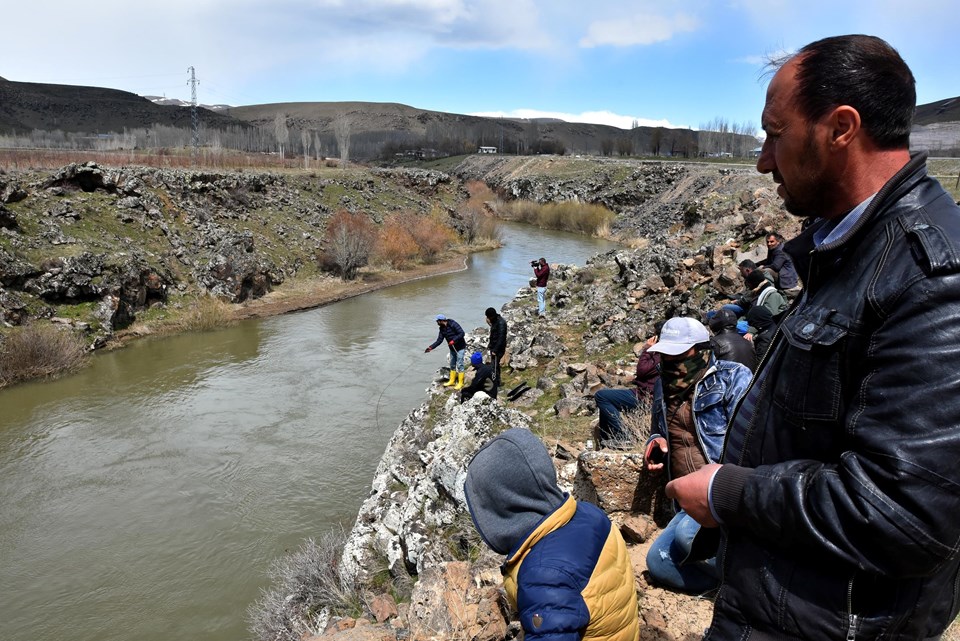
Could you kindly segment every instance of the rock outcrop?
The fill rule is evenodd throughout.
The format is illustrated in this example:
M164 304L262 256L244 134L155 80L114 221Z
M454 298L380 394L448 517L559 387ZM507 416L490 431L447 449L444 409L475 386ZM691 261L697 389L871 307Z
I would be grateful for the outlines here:
M314 271L328 216L338 209L368 213L380 223L389 211L430 212L438 200L453 202L460 197L459 187L445 173L418 169L360 170L316 175L234 171L213 172L139 167L108 168L89 163L68 165L49 173L0 173L0 322L12 325L57 315L64 306L81 306L73 316L93 333L90 341L96 345L115 330L128 326L144 309L206 294L234 304L258 298L306 268ZM82 318L86 304L91 311Z

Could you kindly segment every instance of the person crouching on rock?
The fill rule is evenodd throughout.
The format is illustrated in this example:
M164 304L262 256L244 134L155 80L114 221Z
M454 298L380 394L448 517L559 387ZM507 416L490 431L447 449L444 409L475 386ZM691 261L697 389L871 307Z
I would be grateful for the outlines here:
M460 393L460 398L461 402L471 399L477 391L483 391L492 398L496 398L498 387L495 377L495 372L493 366L489 364L484 364L481 352L474 352L471 356L470 363L476 372L470 385L463 388Z
M511 428L492 439L477 452L468 466L464 490L468 508L478 533L492 550L507 557L501 569L508 598L516 609L527 640L544 639L559 641L593 640L616 641L638 641L639 625L634 574L624 541L605 513L590 503L577 501L558 488L554 464L541 440L527 429Z

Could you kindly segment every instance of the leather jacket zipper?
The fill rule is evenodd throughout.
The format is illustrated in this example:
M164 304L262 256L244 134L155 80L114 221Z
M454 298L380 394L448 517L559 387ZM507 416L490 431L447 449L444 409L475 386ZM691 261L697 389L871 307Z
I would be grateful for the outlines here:
M852 578L848 581L847 602L848 626L846 634L846 641L855 641L858 624L858 615L853 613L852 597L853 585L853 580Z

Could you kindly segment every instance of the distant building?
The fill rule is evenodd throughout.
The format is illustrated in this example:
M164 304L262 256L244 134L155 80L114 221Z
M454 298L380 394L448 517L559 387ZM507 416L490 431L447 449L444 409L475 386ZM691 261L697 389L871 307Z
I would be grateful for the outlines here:
M480 146L477 153L484 154L497 154L497 147L489 146Z

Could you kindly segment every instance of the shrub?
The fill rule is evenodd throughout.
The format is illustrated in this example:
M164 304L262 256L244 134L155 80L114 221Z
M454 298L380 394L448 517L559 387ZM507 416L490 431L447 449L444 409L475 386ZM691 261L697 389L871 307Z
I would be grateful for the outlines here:
M483 206L476 203L468 202L458 208L458 216L460 220L463 236L467 243L471 244L483 240L499 241L501 237L499 226L495 218L484 210Z
M233 322L231 306L227 303L214 296L201 296L190 301L183 314L179 319L177 325L182 331L207 331L223 327Z
M455 239L454 232L435 216L426 215L409 212L404 212L393 215L393 222L405 230L416 245L417 249L417 256L424 262L428 263L436 260L437 256L452 245Z
M508 218L545 228L595 235L609 232L610 223L616 218L613 213L602 205L570 201L566 201L541 205L530 201L514 201L507 204L506 209Z
M389 263L395 269L402 269L413 259L417 256L419 248L413 237L398 217L392 217L386 221L378 237L374 250L374 254L377 260Z
M70 329L56 327L48 324L33 323L22 327L14 328L0 345L0 388L24 380L52 376L77 370L83 365L87 357L86 347L82 339Z
M643 448L651 434L652 402L642 399L636 409L621 413L620 420L625 432L625 442L618 445L622 449Z
M247 616L249 629L253 637L265 641L298 641L303 638L320 634L326 619L329 614L358 616L362 614L364 606L360 585L341 570L340 561L348 533L341 527L324 534L319 543L309 538L297 552L276 560L268 572L272 587L261 592L261 598L248 608Z
M324 237L325 248L321 260L321 268L325 265L334 265L344 280L354 280L359 269L368 264L377 238L377 227L364 215L351 213L341 209L328 220Z

